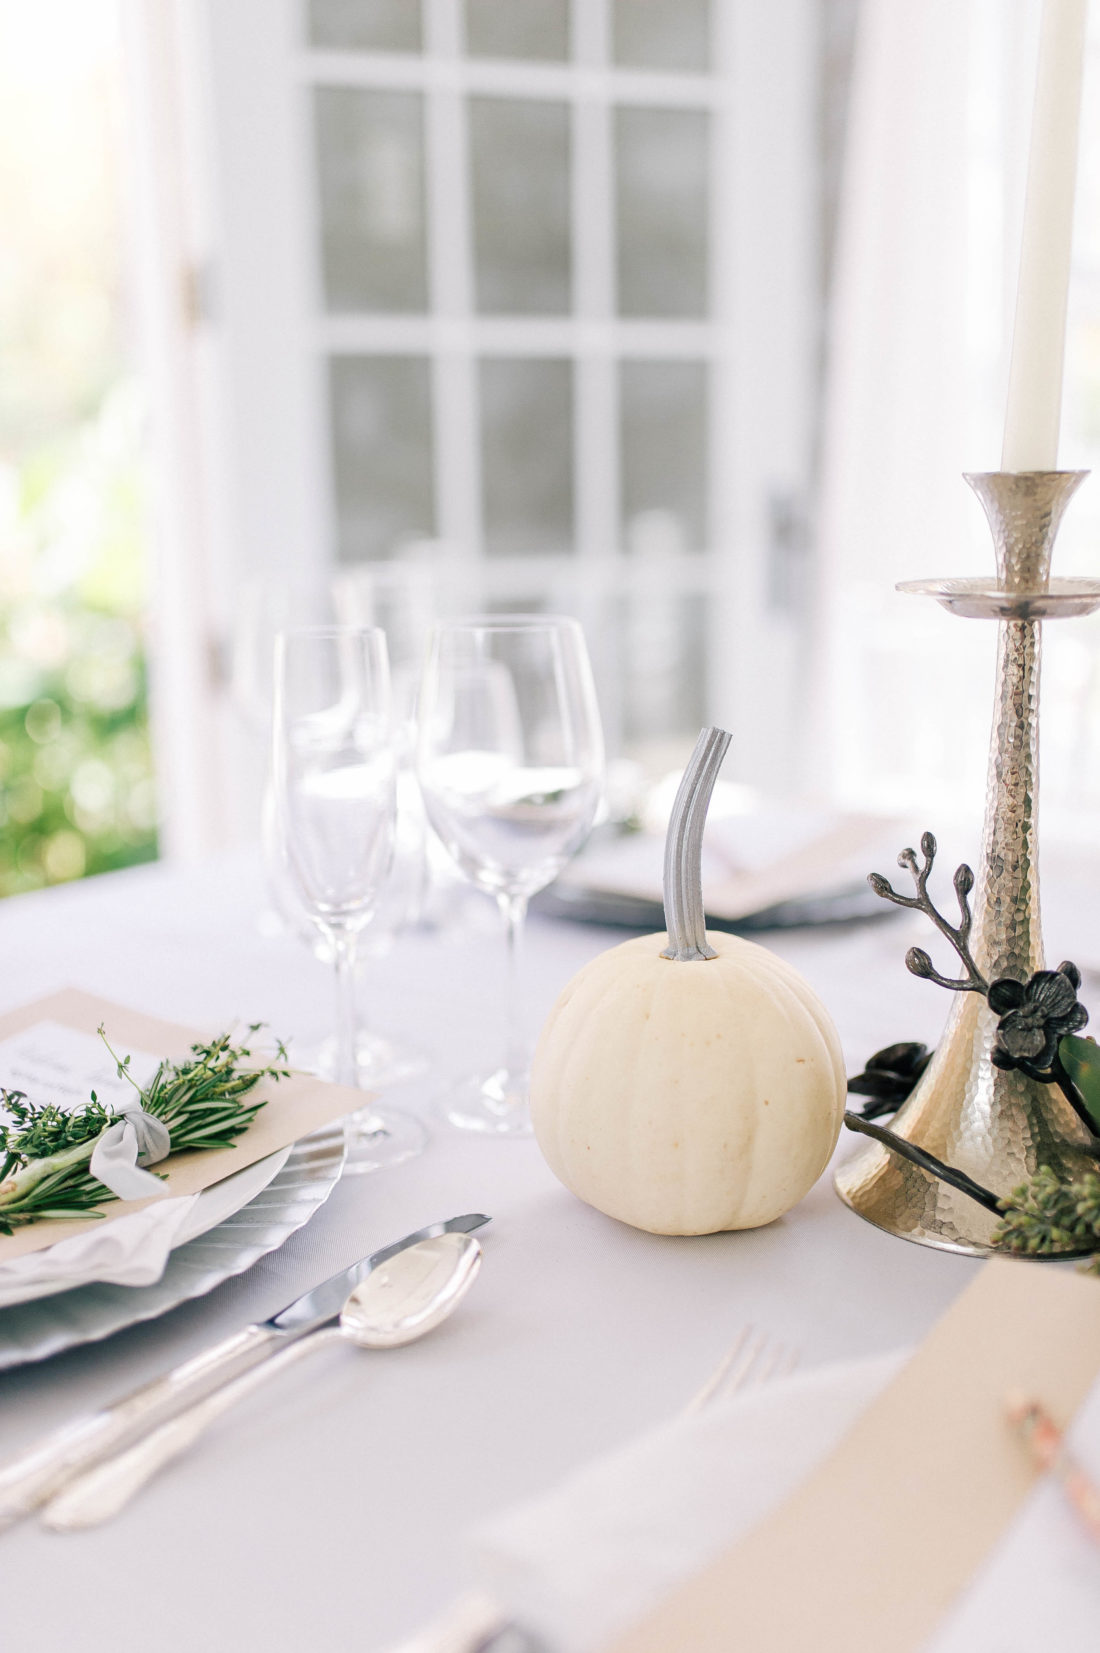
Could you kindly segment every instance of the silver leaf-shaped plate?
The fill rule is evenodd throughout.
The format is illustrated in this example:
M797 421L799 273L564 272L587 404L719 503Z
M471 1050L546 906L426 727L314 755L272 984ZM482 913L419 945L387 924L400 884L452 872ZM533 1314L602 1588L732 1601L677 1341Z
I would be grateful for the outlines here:
M300 1229L328 1198L342 1171L346 1147L343 1121L337 1121L297 1143L282 1169L250 1203L204 1234L172 1252L160 1280L145 1287L129 1287L102 1283L80 1287L36 1301L0 1310L0 1370L40 1360L80 1344L101 1340L128 1326L156 1317L185 1302L203 1295L227 1279L241 1273Z

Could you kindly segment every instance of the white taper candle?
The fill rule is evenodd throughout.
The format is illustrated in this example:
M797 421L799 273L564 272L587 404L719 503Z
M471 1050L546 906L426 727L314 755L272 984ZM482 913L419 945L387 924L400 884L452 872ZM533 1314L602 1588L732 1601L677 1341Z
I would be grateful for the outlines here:
M1067 308L1087 9L1087 0L1044 0L1040 30L1036 92L1031 134L1018 285L1001 470L1014 472L1057 469Z

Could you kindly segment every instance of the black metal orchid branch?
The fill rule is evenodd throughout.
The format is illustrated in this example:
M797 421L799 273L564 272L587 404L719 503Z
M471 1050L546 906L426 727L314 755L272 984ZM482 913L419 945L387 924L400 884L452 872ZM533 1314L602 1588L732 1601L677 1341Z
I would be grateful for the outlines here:
M922 1042L898 1042L882 1049L869 1058L862 1073L848 1079L848 1091L868 1098L860 1110L860 1116L865 1120L896 1112L909 1095L930 1062L932 1054Z
M897 865L911 873L917 894L902 895L880 874L872 873L868 881L878 895L893 904L925 913L950 944L962 964L964 974L952 978L939 973L924 948L910 947L904 962L911 973L954 991L980 993L998 1017L990 1059L1002 1070L1018 1070L1039 1083L1057 1085L1088 1132L1092 1154L1100 1160L1100 1051L1092 1041L1073 1037L1088 1022L1088 1011L1076 996L1082 980L1076 965L1066 960L1055 971L1037 970L1025 982L1004 976L987 982L971 951L973 871L964 862L952 879L960 913L956 925L937 909L927 889L938 848L933 834L925 831L920 840L921 860L911 847L900 852ZM1041 1167L1034 1180L1003 1198L874 1119L900 1109L933 1059L922 1044L903 1042L886 1047L868 1059L864 1072L849 1080L848 1090L867 1098L861 1109L845 1113L847 1127L869 1137L1003 1217L992 1243L1001 1249L1032 1255L1100 1253L1100 1178L1094 1173L1063 1183L1049 1167ZM1089 1099L1080 1086L1088 1080Z
M998 1196L962 1172L950 1166L931 1153L884 1127L873 1123L864 1114L848 1111L845 1115L845 1121L849 1129L877 1140L905 1159L967 1195L995 1214L999 1214L1005 1209Z
M1038 1082L1057 1085L1090 1134L1096 1136L1096 1127L1076 1085L1061 1060L1060 1049L1062 1038L1080 1030L1088 1022L1088 1010L1076 999L1082 976L1072 961L1063 961L1056 971L1036 971L1025 984L1003 977L990 984L986 1001L1000 1017L990 1060L1002 1070L1016 1069Z
M954 926L936 908L928 892L927 885L937 851L937 843L932 833L925 831L920 841L923 864L918 867L916 852L911 848L904 849L898 857L898 866L912 873L917 892L916 897L908 897L895 890L882 874L871 873L867 879L875 893L896 905L924 912L950 943L963 965L966 973L962 978L947 978L936 971L929 955L922 949L914 947L908 951L905 962L911 973L956 991L976 991L986 995L988 986L968 949L973 917L968 898L974 885L974 873L964 862L956 869L953 882L960 910L960 922Z

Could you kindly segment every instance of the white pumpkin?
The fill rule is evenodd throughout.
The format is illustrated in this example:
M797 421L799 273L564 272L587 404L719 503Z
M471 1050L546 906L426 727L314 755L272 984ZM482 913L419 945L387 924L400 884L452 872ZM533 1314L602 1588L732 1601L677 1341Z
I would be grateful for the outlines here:
M666 908L671 932L629 940L593 959L565 987L542 1030L531 1073L531 1110L536 1139L551 1169L581 1200L626 1223L654 1233L686 1235L755 1227L772 1221L801 1199L825 1169L842 1127L846 1093L845 1067L835 1027L820 1000L794 968L759 945L731 936L706 937L698 879L698 854L706 803L729 736L705 730L684 782L679 823L674 812L666 871ZM670 888L669 863L678 871Z
M660 956L667 938L663 934L632 939L596 957L571 980L552 1010L537 1047L531 1077L531 1114L539 1146L552 1170L578 1197L609 1215L653 1233L694 1234L759 1226L776 1218L800 1200L826 1168L842 1124L847 1082L838 1037L823 1005L797 971L762 947L731 936L710 936L717 957L704 962L678 962Z

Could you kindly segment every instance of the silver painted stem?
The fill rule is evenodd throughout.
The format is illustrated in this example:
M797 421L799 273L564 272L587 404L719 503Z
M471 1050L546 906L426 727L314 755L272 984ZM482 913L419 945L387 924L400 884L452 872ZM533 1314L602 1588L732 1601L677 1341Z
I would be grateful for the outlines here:
M664 868L664 900L668 945L660 956L680 962L708 960L717 955L707 942L701 884L701 857L703 833L712 790L731 739L730 733L714 726L702 730L684 773L674 803L666 838Z

